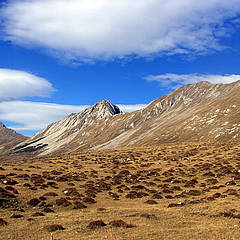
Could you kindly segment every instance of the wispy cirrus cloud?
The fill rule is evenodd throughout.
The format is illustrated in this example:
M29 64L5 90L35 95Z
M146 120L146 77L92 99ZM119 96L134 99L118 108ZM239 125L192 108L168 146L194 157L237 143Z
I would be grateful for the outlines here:
M22 71L7 69L0 68L0 101L7 100L19 99L27 97L31 97L35 96L46 97L50 95L55 89L53 88L51 83L47 80L43 78L41 78L35 75Z
M212 51L218 51L226 48L218 41L222 38L231 35L231 24L236 23L236 19L240 11L240 7L239 0L210 0L206 1L186 0L140 0L136 1L122 0L20 0L9 0L0 10L0 19L2 22L2 38L23 46L32 47L42 47L46 49L57 57L72 60L86 62L98 60L106 60L128 56L135 56L150 57L165 54L205 54Z
M75 113L80 112L90 106L88 105L79 105L81 106L73 105L64 105L51 103L47 103L26 101L5 101L0 103L0 120L9 122L14 123L9 127L14 129L17 131L35 131L40 130L47 126L47 125L62 119L68 115L75 112ZM138 110L146 106L147 105L141 104L131 105L117 104L123 112L129 112L133 111Z
M165 73L167 74L153 75L149 75L143 79L152 82L152 81L156 81L163 87L169 88L171 89L175 89L181 86L188 84L190 84L202 81L207 81L214 84L221 83L225 84L234 82L238 80L240 80L240 75L234 74L217 75L211 74L201 74L197 73L189 74L183 74Z

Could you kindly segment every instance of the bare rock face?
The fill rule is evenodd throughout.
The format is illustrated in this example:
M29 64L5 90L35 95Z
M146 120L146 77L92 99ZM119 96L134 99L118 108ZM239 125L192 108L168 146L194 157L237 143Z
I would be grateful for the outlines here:
M116 147L133 146L155 145L163 143L189 141L224 141L240 138L240 81L229 84L212 84L208 82L201 82L184 86L165 96L155 100L142 110L123 114L118 107L105 100L101 101L81 112L76 114L72 114L61 121L51 124L33 137L17 147L16 151L36 151L37 154L42 155L57 152L70 152L91 149L100 149Z

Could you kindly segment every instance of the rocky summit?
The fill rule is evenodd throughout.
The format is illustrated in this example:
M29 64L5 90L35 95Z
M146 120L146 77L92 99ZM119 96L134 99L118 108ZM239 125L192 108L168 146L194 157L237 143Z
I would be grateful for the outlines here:
M103 122L107 122L109 118L118 114L122 113L120 109L117 106L106 100L102 100L79 113L74 113L68 116L64 119L50 125L35 135L34 137L20 145L14 148L15 153L24 152L31 152L39 150L43 154L51 153L54 151L62 149L67 145L71 144L77 136L82 135L83 137L88 136L87 131L88 130L95 127L98 123ZM78 146L73 149L75 150Z
M21 142L29 138L22 135L15 132L14 130L7 128L4 124L0 122L0 148L1 154L8 153L10 149Z
M15 148L14 152L34 151L38 154L43 155L56 152L69 152L93 149L99 149L119 147L156 145L164 143L185 142L191 141L193 142L224 141L239 138L240 134L240 93L240 81L229 84L212 84L208 82L200 82L184 86L167 95L157 99L141 110L129 113L122 113L119 108L108 101L103 100L88 108L82 112L73 114L58 122L51 124L30 139Z

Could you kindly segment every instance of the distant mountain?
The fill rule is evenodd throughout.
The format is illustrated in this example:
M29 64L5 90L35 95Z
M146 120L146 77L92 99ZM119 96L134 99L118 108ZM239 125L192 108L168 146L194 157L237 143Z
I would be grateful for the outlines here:
M28 139L29 138L17 133L13 130L8 128L2 123L0 121L0 153L3 154L9 153L9 150L14 146L19 143Z
M68 152L85 150L90 149L99 149L116 147L131 146L156 145L163 143L189 141L223 141L240 138L240 81L229 84L212 84L208 82L201 82L184 86L165 96L155 100L144 109L129 113L122 113L119 108L108 101L104 100L88 108L84 111L76 114L72 114L61 121L51 124L29 140L23 144L18 146L14 151L31 151L38 150L37 152L42 155L57 152Z

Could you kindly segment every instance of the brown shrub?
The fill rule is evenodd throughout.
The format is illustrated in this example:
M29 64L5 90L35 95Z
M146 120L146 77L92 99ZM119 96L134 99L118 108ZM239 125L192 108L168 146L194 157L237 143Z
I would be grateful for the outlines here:
M4 226L8 224L3 218L0 218L0 226Z
M32 214L33 217L44 216L46 215L41 212L36 212Z
M93 204L97 202L92 198L88 197L84 197L86 198L83 198L83 202L90 204Z
M25 217L21 214L18 214L12 213L14 214L11 214L10 218L22 218Z
M73 209L83 209L88 207L86 206L82 203L79 201L74 201L73 204Z
M46 207L43 209L43 212L48 213L54 212L54 210L50 209L52 208Z
M90 222L87 226L87 228L92 229L96 229L97 228L106 226L108 224L106 224L101 220L98 220Z
M154 205L154 204L158 204L158 202L155 202L157 201L150 199L152 200L148 200L143 203Z
M65 228L61 225L57 224L51 224L53 225L48 225L44 226L44 229L48 231L49 232L53 232L59 230L63 230L67 228Z
M168 206L168 208L175 207L183 206L186 204L182 202L178 202L180 203L170 203Z
M35 198L31 199L31 200L27 202L27 205L32 206L37 206L40 202L40 200L36 198Z
M187 194L193 196L197 196L201 195L201 191L197 190L189 190L191 191L187 192Z
M135 227L135 225L129 224L122 220L115 220L110 222L109 221L109 225L110 225L114 227L119 227L130 228Z
M218 180L214 178L209 178L211 179L207 179L206 182L209 184L217 184L218 182Z
M153 214L143 213L139 216L142 217L149 219L157 219L156 215Z
M43 195L45 196L58 196L58 194L54 192L48 192Z
M152 196L153 199L162 199L163 197L158 193L154 194Z
M60 206L61 205L68 200L65 198L58 198L60 199L56 199L56 205Z

